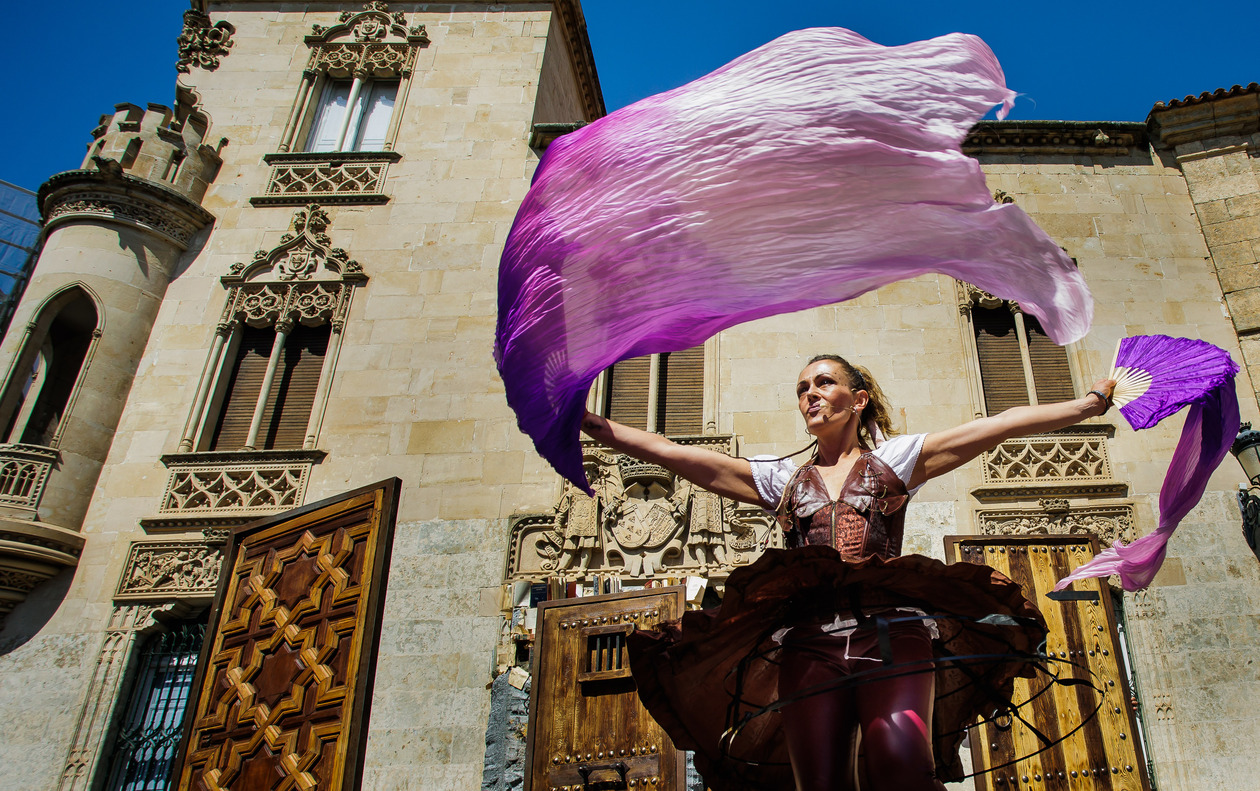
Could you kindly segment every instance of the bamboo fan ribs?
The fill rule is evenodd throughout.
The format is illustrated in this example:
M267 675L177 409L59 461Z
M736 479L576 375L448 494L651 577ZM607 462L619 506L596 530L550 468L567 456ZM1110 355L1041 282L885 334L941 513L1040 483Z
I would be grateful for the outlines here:
M1205 341L1161 335L1125 337L1118 343L1110 377L1117 382L1113 395L1113 402L1134 429L1149 428L1189 404L1199 402L1211 391L1233 377L1236 367L1227 352Z

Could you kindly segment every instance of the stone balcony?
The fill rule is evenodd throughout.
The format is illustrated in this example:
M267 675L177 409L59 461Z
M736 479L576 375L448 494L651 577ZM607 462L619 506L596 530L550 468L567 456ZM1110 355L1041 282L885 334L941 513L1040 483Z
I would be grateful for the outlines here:
M78 531L41 522L38 515L39 507L49 480L60 463L60 453L52 448L23 444L1 444L0 449L0 625L17 604L21 603L33 589L65 568L76 566L85 539Z

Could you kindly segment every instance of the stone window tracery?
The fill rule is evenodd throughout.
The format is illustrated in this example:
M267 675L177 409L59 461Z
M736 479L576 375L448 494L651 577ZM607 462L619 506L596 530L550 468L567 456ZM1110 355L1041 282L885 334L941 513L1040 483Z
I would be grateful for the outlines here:
M338 24L327 27L315 24L306 39L311 54L276 153L263 157L272 169L265 194L250 200L256 205L301 205L317 195L324 202L377 203L389 200L382 190L388 165L400 158L393 150L419 50L430 42L422 24L408 27L403 12L391 12L384 2L368 2L360 12L342 12Z
M295 213L291 229L272 250L259 250L249 264L237 263L222 281L230 291L179 447L180 452L205 451L256 451L274 449L314 449L354 287L368 280L361 268L344 250L331 246L328 215L320 206L313 204Z

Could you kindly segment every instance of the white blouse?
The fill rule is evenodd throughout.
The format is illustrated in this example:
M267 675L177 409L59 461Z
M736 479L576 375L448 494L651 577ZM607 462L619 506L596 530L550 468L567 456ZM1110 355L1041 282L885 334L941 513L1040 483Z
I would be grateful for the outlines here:
M780 502L787 484L799 465L790 459L777 459L771 456L758 456L751 459L753 479L758 492L766 503L776 505ZM892 437L884 442L871 453L892 468L907 487L918 460L926 433ZM813 514L831 501L821 477L816 470L812 470L798 485L796 516L804 517ZM921 486L908 491L909 496L915 494Z

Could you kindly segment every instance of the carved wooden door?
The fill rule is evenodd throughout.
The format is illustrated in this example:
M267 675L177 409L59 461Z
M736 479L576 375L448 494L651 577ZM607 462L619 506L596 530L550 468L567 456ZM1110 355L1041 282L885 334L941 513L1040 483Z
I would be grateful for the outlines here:
M685 758L640 702L629 669L625 638L631 631L680 617L685 607L685 588L673 587L593 597L556 600L540 604L533 667L525 791L581 791L585 789L642 789L646 791L682 791L685 785Z
M1046 669L1064 679L1081 679L1085 685L1054 684L1045 673L1031 679L1016 679L1013 700L1018 716L972 728L970 739L977 791L1149 791L1134 713L1122 661L1110 594L1103 580L1080 581L1054 599L1046 597L1057 581L1098 553L1096 538L1077 535L946 537L946 554L949 562L975 562L992 566L1021 585L1026 596L1037 604L1049 626L1046 650L1060 661L1047 662Z
M179 791L299 789L337 791L359 788L380 621L400 481L393 479L245 526L235 532L228 547L216 601L188 707L190 712L173 777Z

